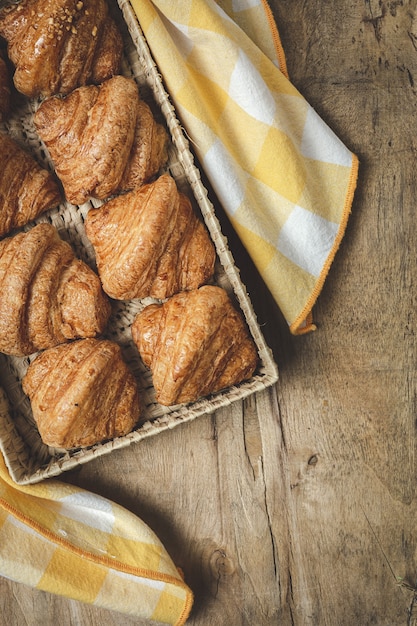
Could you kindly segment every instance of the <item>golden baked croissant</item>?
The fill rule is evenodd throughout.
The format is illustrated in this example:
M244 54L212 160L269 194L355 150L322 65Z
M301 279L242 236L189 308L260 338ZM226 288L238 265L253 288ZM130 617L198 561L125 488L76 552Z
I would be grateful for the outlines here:
M157 401L164 406L194 401L200 397L213 393L242 381L251 377L257 365L257 350L249 334L242 317L234 307L226 291L219 287L207 285L193 291L179 293L162 304L151 304L137 315L131 327L132 337L146 366L151 370Z
M43 102L33 117L38 133L46 146L54 163L56 173L62 182L67 199L74 204L82 204L91 196L102 200L119 191L126 191L143 183L156 173L167 160L167 134L164 128L155 121L147 104L140 101L138 88L134 80L121 76L116 76L98 86L80 87L64 98L54 97Z
M13 80L17 90L29 97L41 96L46 97L59 93L65 94L82 85L102 82L118 72L120 68L123 43L121 36L113 19L109 14L106 0L21 0L19 4L3 9L0 13L0 33L8 42L8 54L15 67Z
M61 200L61 193L57 183L51 173L37 163L33 157L23 149L9 136L0 133L0 236L7 234L12 230L23 226L47 210L57 206Z
M122 300L147 297L166 298L179 291L194 289L206 282L213 275L215 260L214 247L203 224L193 211L190 200L178 191L174 179L168 174L164 174L154 181L126 194L112 199L99 208L90 210L85 221L86 233L95 250L98 271L105 292L112 298Z
M7 64L6 57L2 48L0 48L0 121L6 118L10 112L11 102L11 83L9 69Z
M101 339L81 339L76 341L45 350L30 364L22 383L23 390L29 397L34 418L43 442L47 445L59 448L72 448L88 446L129 433L138 421L140 414L139 396L136 381L122 357L120 347L112 341Z
M102 290L99 278L84 262L76 258L70 245L61 239L52 224L43 223L34 227L26 233L22 232L0 241L0 351L7 354L22 356L80 337L93 337L103 332L111 311L109 300Z

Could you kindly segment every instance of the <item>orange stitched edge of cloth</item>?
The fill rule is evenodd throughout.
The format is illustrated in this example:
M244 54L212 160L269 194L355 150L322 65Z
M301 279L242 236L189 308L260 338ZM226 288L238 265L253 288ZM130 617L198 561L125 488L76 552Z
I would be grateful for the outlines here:
M346 228L351 209L353 198L357 183L359 164L357 156L352 154L352 167L340 226L331 251L324 265L309 299L302 311L290 327L290 331L296 335L303 335L317 328L312 322L312 316L311 311L320 293L337 251L343 238Z
M267 0L262 0L262 3L266 16L272 35L273 41L281 71L287 79L289 77L287 67L285 54L275 19L273 15Z

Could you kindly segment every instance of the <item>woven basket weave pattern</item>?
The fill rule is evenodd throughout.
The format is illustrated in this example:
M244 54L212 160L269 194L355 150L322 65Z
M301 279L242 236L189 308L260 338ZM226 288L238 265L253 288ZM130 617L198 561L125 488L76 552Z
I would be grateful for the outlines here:
M123 75L134 77L138 84L141 96L151 107L157 119L165 124L172 138L167 169L175 179L179 188L192 199L194 208L204 221L216 248L217 258L214 282L228 291L242 311L259 352L260 364L252 380L186 406L164 407L156 403L151 374L143 364L131 339L130 326L136 314L152 301L151 299L114 302L106 336L122 346L124 357L137 379L143 405L143 419L138 428L126 436L85 449L67 451L50 449L42 443L33 420L29 401L21 389L21 380L34 356L23 358L0 356L0 446L13 479L20 484L37 482L47 477L54 476L103 454L153 435L203 414L211 412L273 384L277 379L276 367L256 321L252 307L210 202L189 148L187 141L146 43L130 4L127 0L118 0L113 7L125 40L125 54L122 70ZM92 200L78 207L65 202L37 219L36 223L48 221L54 225L62 238L70 243L78 257L96 269L93 249L85 234L84 219L90 208L100 206L100 201ZM54 169L46 151L35 130L32 119L39 102L22 100L21 104L2 129L28 148L44 166ZM24 228L31 229L35 221Z

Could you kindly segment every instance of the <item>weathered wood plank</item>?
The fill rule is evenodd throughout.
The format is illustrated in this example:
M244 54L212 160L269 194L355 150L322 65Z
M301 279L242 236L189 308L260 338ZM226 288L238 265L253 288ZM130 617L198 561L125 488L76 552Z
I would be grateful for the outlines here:
M322 5L315 18L302 2L276 4L278 13L291 20L290 39L297 42L297 52L289 55L289 71L300 90L351 148L358 153L361 162L360 181L346 237L315 313L321 330L302 341L290 340L294 353L287 367L282 357L279 404L290 469L292 525L290 529L290 542L297 546L291 568L294 618L296 624L406 624L413 594L407 586L416 586L416 555L415 372L415 310L416 234L413 226L416 189L414 157L416 98L413 78L417 69L414 37L416 2L353 2L340 4L336 15L330 5Z

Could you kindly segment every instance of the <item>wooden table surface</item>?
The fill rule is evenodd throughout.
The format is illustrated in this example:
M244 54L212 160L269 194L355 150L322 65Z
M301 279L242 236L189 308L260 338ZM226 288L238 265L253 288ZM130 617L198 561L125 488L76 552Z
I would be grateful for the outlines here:
M337 4L299 0L269 0L282 35L292 82L360 160L360 176L347 232L315 309L318 331L303 337L291 337L271 297L227 225L224 229L266 337L279 366L280 379L276 387L139 444L98 459L67 475L66 479L112 499L136 513L156 531L196 595L189 626L367 626L405 626L417 623L417 585L416 414L416 299L417 249L416 208L417 186L417 0L338 0ZM34 590L0 578L0 623L9 626L85 626L145 626L145 622Z

